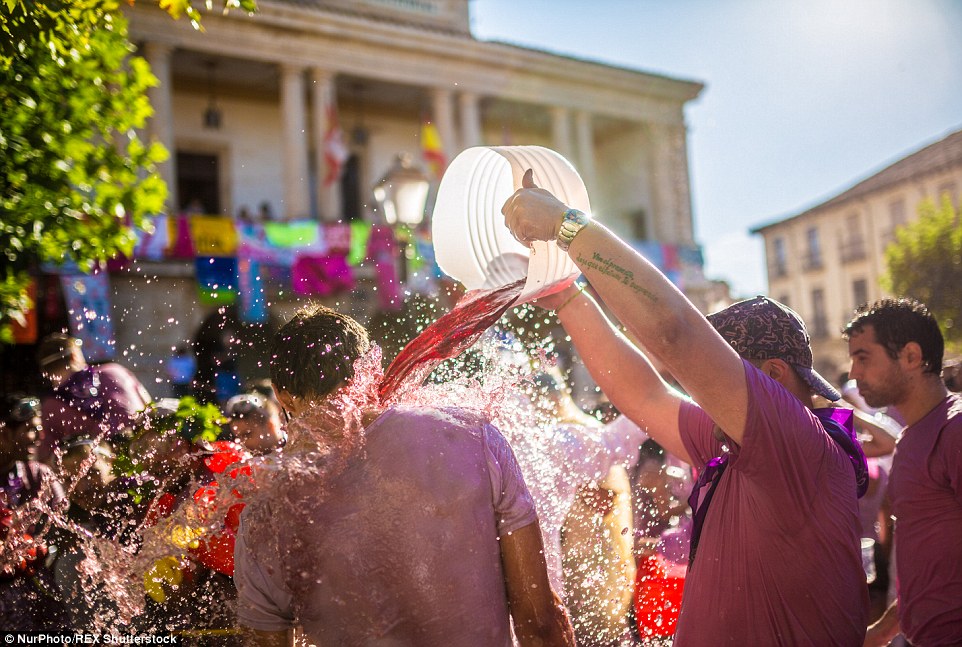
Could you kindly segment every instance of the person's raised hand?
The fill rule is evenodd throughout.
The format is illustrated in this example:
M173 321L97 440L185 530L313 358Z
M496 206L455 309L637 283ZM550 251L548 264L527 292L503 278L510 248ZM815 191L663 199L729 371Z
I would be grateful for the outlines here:
M522 185L503 205L502 212L505 217L505 224L517 240L528 247L535 241L547 241L556 240L567 206L548 191L540 188L534 182L532 169L528 169L523 176Z

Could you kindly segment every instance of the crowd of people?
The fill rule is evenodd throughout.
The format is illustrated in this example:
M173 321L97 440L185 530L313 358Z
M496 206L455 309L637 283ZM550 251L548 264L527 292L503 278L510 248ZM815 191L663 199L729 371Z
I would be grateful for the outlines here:
M4 394L0 427L2 458L0 618L5 629L67 629L121 621L143 631L173 631L198 641L288 645L295 635L314 645L776 645L889 645L893 640L920 647L962 644L962 401L943 365L943 335L923 304L891 298L859 308L844 331L853 361L838 389L815 371L806 325L793 310L765 296L743 301L705 317L650 263L601 225L536 186L530 173L503 208L507 226L520 242L556 241L580 267L587 284L570 286L536 303L555 313L611 408L604 415L588 416L569 398L562 375L544 366L477 408L458 390L382 402L377 395L381 356L360 322L321 305L303 308L275 334L270 351L270 378L216 405L191 398L154 400L130 372L117 364L87 365L78 342L65 334L41 342L37 359L51 390L44 394ZM117 581L116 573L140 573L139 591ZM502 354L502 362L532 365L517 349ZM610 323L601 301L634 341Z

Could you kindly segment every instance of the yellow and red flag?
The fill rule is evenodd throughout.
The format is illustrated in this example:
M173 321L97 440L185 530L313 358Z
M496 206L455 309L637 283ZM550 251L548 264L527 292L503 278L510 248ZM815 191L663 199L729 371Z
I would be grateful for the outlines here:
M440 134L436 126L431 121L423 120L422 124L420 137L422 152L422 156L426 164L430 167L432 175L436 178L440 178L446 168L447 160L444 151Z

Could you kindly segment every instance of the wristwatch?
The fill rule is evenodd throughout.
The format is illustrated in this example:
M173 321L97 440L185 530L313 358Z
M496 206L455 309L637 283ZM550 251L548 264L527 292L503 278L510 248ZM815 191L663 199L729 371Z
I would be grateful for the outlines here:
M561 226L556 241L559 248L563 251L567 252L576 235L591 221L590 216L576 209L568 209L564 214Z

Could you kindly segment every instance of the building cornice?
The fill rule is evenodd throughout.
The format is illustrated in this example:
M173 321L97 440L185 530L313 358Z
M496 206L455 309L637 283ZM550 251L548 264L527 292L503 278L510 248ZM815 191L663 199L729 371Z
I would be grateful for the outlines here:
M203 19L205 34L197 33L186 20L174 21L164 12L143 2L127 10L131 16L131 38L136 41L158 41L176 47L267 62L322 67L335 61L336 71L342 73L428 87L439 87L530 103L556 105L616 118L682 125L684 103L698 96L704 85L502 43L479 41L467 36L307 8L269 0L261 0L258 13L252 16L235 11L225 15L207 12Z
M915 182L923 178L941 173L953 167L962 166L962 131L957 131L869 174L834 196L796 214L779 218L751 229L752 234L762 234L774 228L821 213L825 213L859 201L863 201L876 194L893 190L905 184Z

